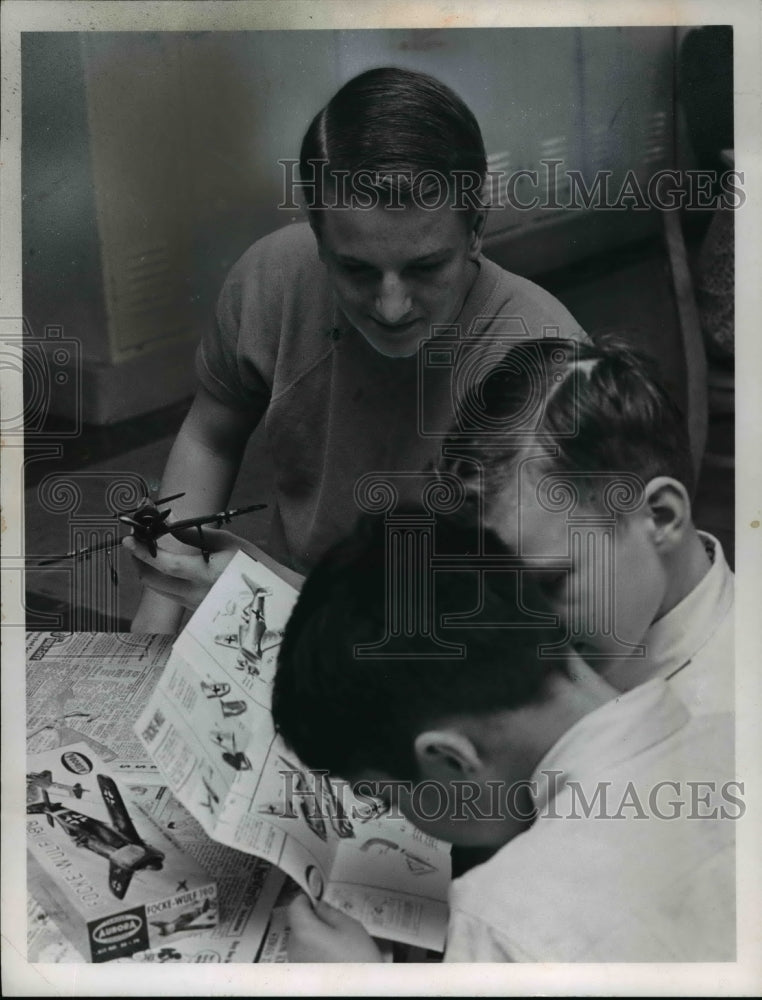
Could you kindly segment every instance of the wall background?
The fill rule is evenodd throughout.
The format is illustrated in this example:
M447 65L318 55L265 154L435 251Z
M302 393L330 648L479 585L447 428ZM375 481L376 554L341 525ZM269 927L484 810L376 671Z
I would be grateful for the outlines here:
M162 407L193 392L193 347L213 315L214 302L227 270L251 242L298 216L278 209L282 184L281 158L295 158L307 124L343 82L371 66L394 65L430 72L454 88L471 107L481 124L492 169L537 169L541 159L559 159L590 181L596 170L611 169L615 186L632 169L640 180L686 156L675 96L676 29L611 27L304 31L25 33L22 41L24 310L31 336L44 339L45 327L57 325L81 344L84 422L106 425ZM489 222L487 252L505 266L532 277L637 239L660 227L654 212L495 210ZM73 401L62 391L52 401L57 416L67 416Z

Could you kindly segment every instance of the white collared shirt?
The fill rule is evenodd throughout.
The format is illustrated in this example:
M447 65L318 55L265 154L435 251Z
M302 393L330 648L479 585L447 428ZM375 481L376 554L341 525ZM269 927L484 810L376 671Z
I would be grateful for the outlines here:
M535 770L533 794L538 817L530 828L500 849L491 859L452 882L446 961L723 961L735 958L735 877L734 822L743 808L732 800L740 792L733 784L732 716L723 715L692 716L665 680L652 680L611 701L578 721L549 751Z
M734 578L718 540L706 532L698 532L712 559L712 566L693 590L677 605L651 626L643 640L646 650L645 658L628 660L603 674L610 683L621 690L628 690L649 679L659 677L669 680L675 690L694 714L734 711Z

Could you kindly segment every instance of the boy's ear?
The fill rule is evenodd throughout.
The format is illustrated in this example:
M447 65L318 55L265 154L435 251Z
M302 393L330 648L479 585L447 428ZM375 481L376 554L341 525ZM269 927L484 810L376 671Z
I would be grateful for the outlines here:
M645 488L645 501L650 522L651 536L656 547L664 551L669 551L681 542L692 525L691 503L686 488L676 479L660 475L649 481Z
M425 779L445 781L474 778L483 765L480 755L469 738L453 729L427 730L419 734L414 741L414 751L420 775Z
M485 211L481 211L476 213L471 229L468 255L471 260L476 260L481 253L487 216Z

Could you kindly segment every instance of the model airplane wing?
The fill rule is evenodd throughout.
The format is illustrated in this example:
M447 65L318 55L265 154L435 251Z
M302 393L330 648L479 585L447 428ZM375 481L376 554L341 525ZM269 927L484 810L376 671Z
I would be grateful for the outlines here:
M131 882L134 873L111 862L109 865L109 883L112 893L119 899L123 899Z
M217 513L182 519L172 522L168 527L169 532L182 531L186 529L198 528L210 524L216 523L221 528L223 523L227 523L234 517L264 509L269 505L265 504L253 504L244 507L225 510Z
M27 780L35 782L41 786L52 784L52 772L49 770L45 770L40 772L32 772L27 775Z
M97 780L112 823L120 833L133 843L142 844L143 842L134 825L128 813L118 789L113 779L105 775L97 774Z
M33 803L26 806L26 810L27 814L44 814L50 827L54 825L54 821L51 814L52 810L52 805L49 800L46 802Z
M230 509L207 515L183 519L167 524L170 510L159 511L159 507L185 495L179 493L153 502L147 496L136 509L116 515L119 522L132 528L135 538L147 546L154 557L157 552L156 540L166 534L197 532L197 538L190 542L205 552L202 526L214 524L218 527L228 523L235 517L266 508L268 504L253 504L245 507ZM124 536L111 535L107 540L88 547L42 560L36 564L40 567L45 567L69 558L83 559L99 551L109 551L119 547ZM118 582L113 565L110 566L113 584Z

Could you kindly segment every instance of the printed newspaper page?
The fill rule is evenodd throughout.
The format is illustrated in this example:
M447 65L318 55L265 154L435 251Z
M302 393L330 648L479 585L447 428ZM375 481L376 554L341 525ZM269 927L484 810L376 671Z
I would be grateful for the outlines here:
M214 839L276 864L314 899L324 898L360 921L372 935L432 949L443 949L447 922L447 891L450 879L449 847L417 831L401 817L378 815L379 809L354 799L347 786L337 787L303 767L276 735L269 709L277 649L298 592L260 563L240 552L221 576L177 640L155 692L136 725L136 731L174 793Z
M27 752L34 753L74 743L86 742L91 750L109 764L111 772L124 778L164 783L157 768L134 734L134 721L148 700L171 651L172 636L111 633L28 632L26 642Z

